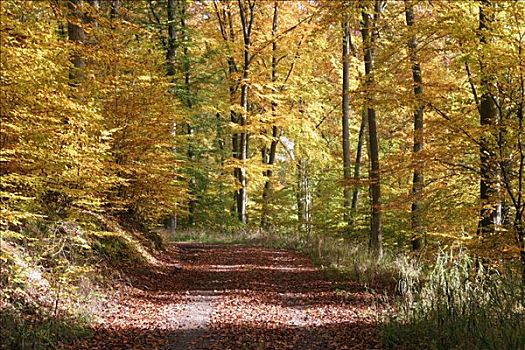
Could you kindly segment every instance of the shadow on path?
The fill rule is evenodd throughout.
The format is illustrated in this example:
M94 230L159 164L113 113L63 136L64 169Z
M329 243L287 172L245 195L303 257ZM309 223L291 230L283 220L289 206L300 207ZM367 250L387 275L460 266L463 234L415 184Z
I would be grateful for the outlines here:
M314 267L306 256L290 251L232 245L180 243L172 246L157 265L127 271L129 282L116 300L109 302L99 324L95 327L93 336L82 340L72 345L71 349L167 349L172 350L195 349L294 349L300 350L335 349L379 349L375 316L377 304L372 296L359 285L348 281L328 279Z

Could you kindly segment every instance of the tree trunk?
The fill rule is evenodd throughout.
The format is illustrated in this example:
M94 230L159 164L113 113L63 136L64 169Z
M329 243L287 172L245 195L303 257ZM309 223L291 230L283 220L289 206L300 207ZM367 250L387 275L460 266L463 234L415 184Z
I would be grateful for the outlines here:
M176 0L167 0L167 9L168 31L168 35L166 55L166 68L168 76L174 76L176 72L175 66L176 54L176 9L177 7Z
M298 229L299 231L307 234L308 236L311 232L311 217L312 199L310 190L309 167L308 160L304 158L300 158L297 162L297 200Z
M275 161L276 151L280 135L280 128L273 124L272 129L272 139L269 151L263 149L263 163L266 163L270 168L264 172L266 179L263 191L262 199L263 203L262 205L261 226L264 229L268 229L269 225L269 211L268 206L269 198L272 192L272 185L271 178L273 174L272 167ZM274 0L274 11L272 25L272 50L271 73L271 80L274 85L277 80L277 44L276 40L278 28L278 1ZM273 100L271 104L272 117L275 121L276 113L276 104Z
M370 177L370 190L372 199L371 208L371 227L369 245L369 253L379 259L382 255L381 204L380 170L379 153L379 145L376 120L376 112L374 106L374 97L371 89L374 83L374 78L373 74L374 66L374 47L375 36L372 30L375 24L372 19L366 8L362 7L362 13L363 25L361 30L362 34L365 63L366 106L368 117L369 143L369 148L371 168ZM375 14L379 15L379 1L375 2Z
M344 219L349 228L351 224L351 206L352 196L349 184L351 179L351 167L349 133L349 68L350 46L350 33L349 29L348 16L345 15L342 23L343 35L342 57L343 65L342 99L342 142L343 164L343 177Z
M520 90L521 94L520 99L521 101L518 106L517 116L518 122L517 145L518 146L519 154L517 190L517 198L515 198L516 217L514 221L516 229L518 244L520 251L523 269L522 274L523 283L525 286L525 223L523 222L525 213L524 185L525 179L524 180L525 172L525 147L523 138L524 134L524 117L525 95L525 83L522 68L520 70ZM522 51L522 47L520 43L519 51L520 55ZM523 62L519 62L521 67L523 67ZM508 188L510 188L510 182Z
M520 88L521 96L521 101L518 106L517 115L518 124L517 139L517 147L519 152L518 171L517 186L516 193L513 197L511 189L511 183L506 175L506 188L514 204L515 212L514 226L516 231L516 236L521 258L523 270L522 272L523 282L525 286L525 225L524 221L525 209L524 188L525 184L525 146L523 138L524 132L524 121L525 89L523 74L520 74L520 78L521 84ZM521 45L519 49L521 50Z
M176 53L176 27L175 23L176 17L176 0L167 0L166 6L168 25L168 38L166 48L166 74L173 81L176 71L175 67ZM175 234L177 227L178 219L176 213L172 213L169 222L168 229L171 234ZM175 133L177 127L174 122L174 126L173 128Z
M412 246L414 250L420 249L424 244L426 239L423 226L422 217L421 199L424 186L423 165L420 156L424 146L424 113L423 90L423 85L420 65L417 52L417 38L413 33L408 43L411 66L412 64L413 91L416 101L416 105L413 116L414 123L413 146L413 175L412 194L411 219L411 224L413 233L412 242ZM407 0L405 0L405 8L406 22L409 29L413 29L414 25L414 20L413 5Z
M187 4L186 0L180 0L180 35L183 53L182 62L182 67L184 79L184 95L183 100L186 107L190 110L193 108L193 104L191 84L191 70L188 46L189 37L188 34L188 29L186 25L186 20ZM190 178L188 186L189 187L188 216L188 224L191 226L195 225L196 197L196 184L194 178ZM188 161L191 162L194 160L194 153L192 144L193 128L189 121L186 125L186 131L189 140L187 153Z
M70 17L77 20L68 22L67 26L68 38L71 42L82 43L86 41L86 35L83 27L78 24L86 21L85 16L82 12L83 2L82 0L68 0L68 8L70 12ZM85 79L85 74L84 70L86 66L85 59L78 53L74 53L71 58L72 66L69 71L69 82L71 86L76 86Z
M365 138L365 134L367 130L366 126L368 117L366 109L363 109L361 123L359 131L357 148L356 153L356 157L354 167L354 173L353 175L355 183L352 195L350 225L354 226L357 214L357 210L359 199L360 186L359 183L360 178L361 168L363 149Z
M221 26L221 31L224 39L231 50L230 44L235 44L235 33L231 14L230 5L228 4L227 10L223 10L223 23ZM228 66L229 90L230 106L235 105L235 96L238 84L234 83L234 75L238 70L233 56L229 50L227 60ZM240 144L239 140L240 138L238 133L233 133L232 138L232 157L239 159L241 154L239 146ZM232 216L235 215L238 217L238 212L237 208L238 204L239 190L234 190L234 203L231 210ZM230 119L232 123L239 124L239 118L236 112L232 109L230 113ZM234 176L237 181L240 177L240 168L234 168ZM228 26L228 30L226 30L226 21ZM220 19L220 14L218 14L218 15Z
M226 155L224 135L223 132L224 127L224 123L220 113L216 113L216 138L217 146L219 151L220 171L220 178L222 179L225 175L224 168ZM225 213L227 209L227 203L226 198L225 187L223 181L218 181L219 189L219 200L221 204L221 213Z
M480 205L481 203L480 218L477 233L483 235L494 233L496 227L499 223L498 221L501 203L499 203L498 196L497 164L495 159L493 150L491 145L494 138L494 132L496 125L497 114L498 114L494 98L491 93L492 87L486 72L483 57L480 60L481 84L483 91L480 100L479 110L482 133L480 140ZM481 46L486 46L488 42L486 32L489 28L488 27L493 20L493 15L490 13L491 7L489 0L481 0L479 8L479 32L478 34Z
M241 86L241 91L240 104L243 112L239 119L239 124L243 130L239 136L239 156L242 166L236 170L240 187L237 194L237 212L240 223L246 224L248 220L247 213L247 203L248 199L247 186L247 175L246 162L248 154L248 140L249 136L245 129L247 124L248 112L248 101L250 57L251 38L254 15L255 0L248 0L246 9L244 0L238 0L238 4L240 13L243 37L243 47L244 51L243 60L243 68Z
M520 254L522 265L522 281L525 286L525 225L523 222L523 210L520 215L519 211L518 211L515 218L514 222L514 226L516 231L516 235L519 249L520 249Z

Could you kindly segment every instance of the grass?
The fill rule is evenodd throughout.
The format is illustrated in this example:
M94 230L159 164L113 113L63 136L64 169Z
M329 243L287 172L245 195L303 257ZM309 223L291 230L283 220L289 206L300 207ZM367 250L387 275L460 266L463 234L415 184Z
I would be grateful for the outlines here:
M198 228L194 228L178 231L174 237L165 232L162 234L165 240L172 241L188 242L209 243L236 244L246 244L264 246L278 248L288 248L299 243L296 237L274 231L266 231L255 229L233 229L227 230L223 229L217 230L209 230Z
M434 266L421 286L409 285L403 299L399 301L396 314L385 320L382 333L385 346L389 348L424 349L509 349L525 349L525 288L516 274L511 271L500 272L494 269L489 269L478 263L466 253L462 252L455 255L442 253L438 256Z
M14 308L2 308L0 311L0 349L9 349L24 350L55 349L60 348L61 344L67 343L77 338L88 334L87 321L78 317L74 319L66 318L58 318L51 315L43 314L41 311L27 305Z

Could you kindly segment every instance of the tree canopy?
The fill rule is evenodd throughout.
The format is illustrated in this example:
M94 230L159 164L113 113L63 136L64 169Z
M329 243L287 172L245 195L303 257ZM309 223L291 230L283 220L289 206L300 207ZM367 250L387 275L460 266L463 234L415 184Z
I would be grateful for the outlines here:
M288 2L256 1L79 1L2 2L2 228L13 235L24 222L33 219L55 220L78 217L87 211L129 216L154 226L178 217L179 224L222 227L242 225L298 229L305 232L364 235L385 236L387 244L437 236L472 237L506 237L498 249L523 248L523 27L522 2L430 2L342 1ZM369 187L371 196L358 196L350 208L350 193ZM341 130L340 115L347 119Z

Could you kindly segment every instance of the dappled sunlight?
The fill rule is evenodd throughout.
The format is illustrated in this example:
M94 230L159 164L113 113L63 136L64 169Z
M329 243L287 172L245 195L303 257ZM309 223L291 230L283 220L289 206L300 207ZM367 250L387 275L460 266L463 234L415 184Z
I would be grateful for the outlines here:
M107 349L121 348L119 344L133 344L132 349L139 349L147 343L153 349L237 349L240 340L247 349L364 349L379 349L377 323L372 313L379 307L375 298L360 287L348 281L327 279L321 272L314 268L308 258L298 253L250 247L229 247L222 245L178 244L170 248L161 265L150 265L150 269L129 270L124 284L120 287L116 298L107 302L94 331L93 337L76 342L68 349L85 348L94 348L103 341Z
M249 264L245 264L241 265L205 265L200 267L200 269L212 272L238 271L255 270L267 270L289 272L306 272L306 271L310 272L315 271L315 269L306 267L279 266L264 266Z

